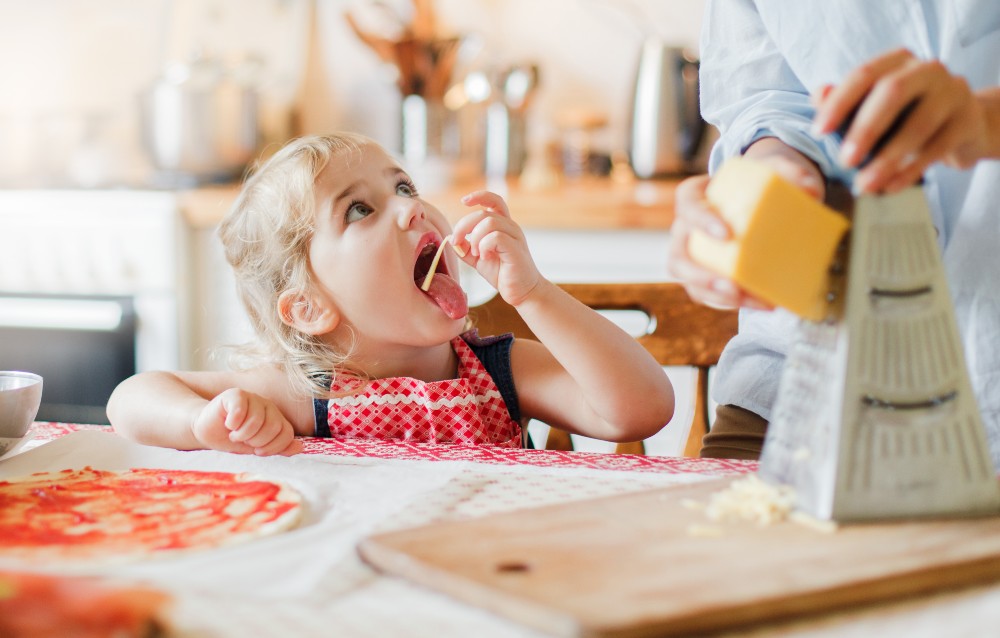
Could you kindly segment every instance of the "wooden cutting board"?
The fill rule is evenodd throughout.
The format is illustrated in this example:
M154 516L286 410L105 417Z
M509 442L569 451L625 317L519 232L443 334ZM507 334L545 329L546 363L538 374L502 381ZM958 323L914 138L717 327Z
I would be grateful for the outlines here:
M828 532L788 520L762 527L750 522L715 523L685 500L707 503L711 494L727 488L733 479L725 479L432 525L369 537L358 546L363 558L380 570L403 577L560 636L628 636L681 635L718 630L991 580L1000 579L1000 517L850 525ZM704 536L704 531L722 532L716 536Z

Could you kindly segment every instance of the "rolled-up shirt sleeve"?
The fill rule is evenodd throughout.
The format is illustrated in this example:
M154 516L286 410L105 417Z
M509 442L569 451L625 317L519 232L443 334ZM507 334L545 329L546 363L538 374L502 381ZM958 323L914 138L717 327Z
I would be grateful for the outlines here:
M752 0L709 0L702 29L700 48L700 98L703 118L719 130L720 138L713 148L708 169L712 174L725 159L741 154L754 142L764 137L776 137L811 158L827 176L839 176L841 172L833 160L836 156L838 140L833 135L817 141L810 133L814 111L809 100L809 91L792 70L765 27Z

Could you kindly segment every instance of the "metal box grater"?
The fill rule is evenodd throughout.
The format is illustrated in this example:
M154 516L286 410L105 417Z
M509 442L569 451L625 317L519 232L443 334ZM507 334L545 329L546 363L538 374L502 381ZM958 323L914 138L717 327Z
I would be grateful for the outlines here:
M801 321L797 338L789 351L761 458L759 476L769 482L790 485L796 490L797 508L815 517L843 521L954 515L977 515L1000 512L1000 486L989 453L987 439L972 390L930 214L920 186L914 186L894 195L859 196L854 203L852 228L831 271L830 319L821 323Z

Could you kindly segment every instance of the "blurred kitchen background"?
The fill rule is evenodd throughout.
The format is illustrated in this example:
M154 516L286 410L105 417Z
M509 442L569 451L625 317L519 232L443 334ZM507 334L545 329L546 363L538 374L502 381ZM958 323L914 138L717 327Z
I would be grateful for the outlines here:
M396 83L398 68L386 63L352 31L344 15L350 13L362 29L388 40L397 39L421 2L397 0L43 0L27 3L0 1L0 82L7 97L0 106L0 187L60 187L155 186L149 148L143 145L142 101L164 85L219 90L245 86L255 93L260 138L254 153L297 134L348 129L366 133L396 151L401 149L401 96ZM671 45L696 48L703 1L699 0L438 0L433 4L435 38L460 38L447 88L469 79L470 101L489 99L474 85L477 78L495 79L518 65L537 68L537 79L525 117L530 151L565 142L572 119L592 128L591 143L606 154L626 151L634 77L643 40L652 35ZM237 132L229 132L229 163L238 158ZM238 97L229 95L229 114L237 113ZM218 160L219 177L224 176L227 161ZM202 176L211 178L211 167L203 164Z
M667 234L672 214L672 187L683 174L701 170L713 136L697 116L696 50L704 0L33 0L0 0L0 178L0 369L28 369L44 375L46 384L39 419L105 423L104 403L117 382L138 370L220 367L219 347L250 336L214 233L248 166L296 135L348 129L370 135L398 155L421 189L450 216L462 214L459 194L485 184L506 194L544 274L554 281L665 280ZM662 453L675 453L686 433L668 430ZM493 292L476 289L476 278L463 278L473 303ZM679 392L691 381L672 371Z

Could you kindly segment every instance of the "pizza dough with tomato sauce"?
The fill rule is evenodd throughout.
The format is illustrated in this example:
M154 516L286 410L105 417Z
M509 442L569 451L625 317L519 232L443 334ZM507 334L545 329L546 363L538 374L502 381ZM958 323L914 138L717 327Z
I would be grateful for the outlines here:
M0 570L0 636L11 638L75 637L149 638L172 635L170 616L173 600L172 595L145 585L111 582L101 578L58 575Z
M235 544L289 530L300 521L303 506L301 495L288 484L245 474L183 470L136 468L121 473L88 468L39 473L0 482L0 559L121 562L154 558L185 550L207 549Z

